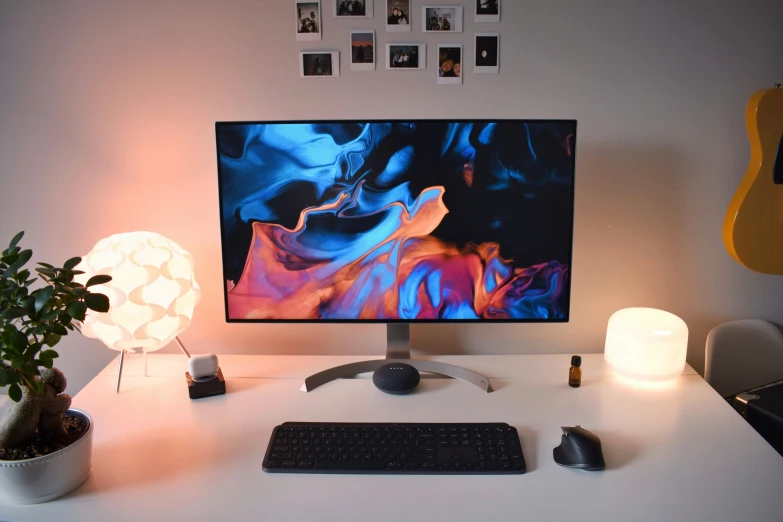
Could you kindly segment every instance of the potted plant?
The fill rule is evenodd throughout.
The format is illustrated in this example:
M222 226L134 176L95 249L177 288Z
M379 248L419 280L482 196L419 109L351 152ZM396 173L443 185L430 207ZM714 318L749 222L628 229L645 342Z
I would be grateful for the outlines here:
M23 232L15 236L7 249L0 254L0 387L7 387L9 399L0 408L0 500L28 504L48 501L70 492L85 481L90 471L93 424L89 415L81 410L70 409L71 397L65 393L66 379L62 372L52 366L59 353L51 349L66 335L79 328L89 309L99 312L109 311L109 298L103 294L90 292L89 287L111 281L110 275L95 275L83 285L73 279L84 272L75 269L82 259L76 257L64 262L62 269L46 263L38 263L37 278L25 267L32 257L32 250L23 250L18 245L23 236Z

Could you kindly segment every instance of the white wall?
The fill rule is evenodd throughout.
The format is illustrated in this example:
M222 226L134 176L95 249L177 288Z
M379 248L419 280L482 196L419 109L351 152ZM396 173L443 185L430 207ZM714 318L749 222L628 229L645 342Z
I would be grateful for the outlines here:
M757 275L739 266L724 252L720 234L724 210L746 167L749 155L743 117L749 94L783 79L783 2L772 0L749 3L707 0L503 0L501 25L474 24L468 15L463 35L421 34L420 0L414 0L414 33L385 34L382 0L375 0L376 17L369 20L335 20L324 2L324 42L295 42L293 1L283 0L92 0L0 0L0 239L4 242L23 228L38 260L57 262L88 251L98 239L116 232L149 228L175 240L194 254L204 295L192 327L182 336L193 352L246 353L381 353L385 342L383 326L227 325L223 320L214 121L305 118L476 117L576 118L579 122L572 323L565 325L416 326L413 333L418 350L433 353L601 352L607 317L618 308L641 305L664 308L683 317L691 328L689 361L700 370L706 333L720 322L749 316L783 322L783 277ZM472 32L498 29L502 33L501 76L475 76L467 69L463 87L436 86L435 44L460 42L472 53ZM348 29L375 28L379 50L389 41L428 43L427 71L355 73L348 71ZM59 365L70 377L74 393L114 356L97 341L73 336L63 341ZM342 50L340 79L300 80L297 63L299 49ZM385 104L392 97L407 103ZM451 1L469 6L473 0Z

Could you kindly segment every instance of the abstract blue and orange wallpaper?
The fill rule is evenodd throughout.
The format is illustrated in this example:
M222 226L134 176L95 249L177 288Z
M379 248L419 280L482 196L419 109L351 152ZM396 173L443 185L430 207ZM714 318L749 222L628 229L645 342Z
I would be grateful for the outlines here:
M376 321L469 320L568 321L573 228L575 121L426 121L270 123L217 123L217 136L227 320L372 320Z

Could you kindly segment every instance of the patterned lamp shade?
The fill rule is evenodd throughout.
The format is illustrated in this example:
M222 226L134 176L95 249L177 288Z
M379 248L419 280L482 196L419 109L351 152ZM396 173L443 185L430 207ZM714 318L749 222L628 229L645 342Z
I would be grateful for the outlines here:
M77 269L86 272L77 279L84 284L92 276L100 274L110 275L113 279L107 284L91 287L92 291L107 294L112 305L107 313L89 311L81 329L84 335L99 339L112 349L120 351L134 351L137 347L148 353L163 348L190 325L195 306L200 298L200 288L195 279L193 259L189 253L172 241L158 234L147 232L134 232L114 235L98 242L90 253L84 257Z

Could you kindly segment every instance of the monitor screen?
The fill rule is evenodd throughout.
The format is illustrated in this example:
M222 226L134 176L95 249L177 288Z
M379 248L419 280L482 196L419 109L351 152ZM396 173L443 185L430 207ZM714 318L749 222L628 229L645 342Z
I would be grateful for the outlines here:
M458 321L564 322L569 320L574 201L575 121L511 120L220 122L216 126L226 318L230 321L364 321L377 322Z

